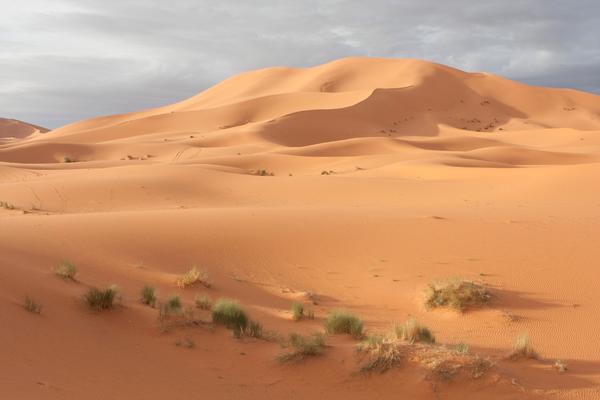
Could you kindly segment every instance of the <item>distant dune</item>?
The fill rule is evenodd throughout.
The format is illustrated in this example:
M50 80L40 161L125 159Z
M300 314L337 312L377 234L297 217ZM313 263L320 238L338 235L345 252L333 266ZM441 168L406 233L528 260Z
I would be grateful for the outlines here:
M596 262L600 255L600 96L573 90L529 86L486 73L469 73L438 64L410 59L346 58L311 68L269 68L234 76L189 99L159 108L80 121L51 131L13 120L0 120L0 138L16 137L0 142L0 312L7 324L0 332L5 368L0 374L0 398L95 399L185 399L199 396L214 399L345 399L600 399L600 295ZM327 335L322 355L287 364L277 362L281 341L291 333L321 333L328 313L341 307L361 317L373 344L395 324L414 316L436 336L435 346L396 338L398 362L386 373L361 373L369 358L356 350L357 340L347 335ZM251 319L264 325L264 340L246 336L236 340L227 329L212 324L210 312L194 306L197 294L238 299ZM489 304L459 312L449 308L429 309L425 300L431 283L458 276L489 289ZM106 312L88 311L81 297L90 288L114 285L120 288L120 306ZM173 293L184 303L178 322L166 330L158 321L159 309ZM538 358L513 361L507 356L519 334L528 334ZM176 278L195 265L208 274L207 282L182 289ZM76 280L57 278L52 268L67 259L77 267ZM156 287L156 309L139 301L143 285ZM291 302L300 302L315 318L292 319ZM28 313L22 306L26 295L43 305L41 314Z
M0 118L0 139L5 138L22 138L30 136L35 134L48 132L48 129L37 126L20 121L12 119Z

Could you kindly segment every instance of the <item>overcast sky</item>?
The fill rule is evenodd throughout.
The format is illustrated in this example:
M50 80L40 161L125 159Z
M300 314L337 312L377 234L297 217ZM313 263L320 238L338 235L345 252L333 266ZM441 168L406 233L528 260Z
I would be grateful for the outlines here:
M0 0L0 117L14 118L52 128L93 116L131 111L167 104L191 96L229 76L251 69L280 65L310 66L347 56L409 57L427 59L471 71L486 71L534 84L575 88L600 93L600 1L596 0L368 0L169 0Z

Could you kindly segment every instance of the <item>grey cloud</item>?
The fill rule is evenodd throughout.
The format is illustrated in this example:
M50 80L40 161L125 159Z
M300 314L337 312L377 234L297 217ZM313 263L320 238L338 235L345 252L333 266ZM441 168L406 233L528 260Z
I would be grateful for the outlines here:
M233 1L178 0L169 3L156 0L125 0L110 2L86 0L30 0L26 2L13 2L0 17L0 115L51 127L98 115L131 111L162 105L191 96L229 76L246 70L276 65L309 66L351 55L424 58L468 70L484 70L534 84L565 87L600 92L600 2L585 0L569 2L554 0L481 1L383 0L364 2L356 0L304 1Z

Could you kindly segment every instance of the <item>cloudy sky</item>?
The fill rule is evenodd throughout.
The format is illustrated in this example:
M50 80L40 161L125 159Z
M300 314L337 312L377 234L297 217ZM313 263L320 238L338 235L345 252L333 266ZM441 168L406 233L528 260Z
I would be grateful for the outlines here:
M0 116L14 118L52 128L87 117L137 110L170 103L191 96L231 75L251 69L277 65L310 66L347 56L410 57L432 60L470 71L487 71L533 84L575 88L600 93L600 2L596 0L447 0L219 0L0 0Z

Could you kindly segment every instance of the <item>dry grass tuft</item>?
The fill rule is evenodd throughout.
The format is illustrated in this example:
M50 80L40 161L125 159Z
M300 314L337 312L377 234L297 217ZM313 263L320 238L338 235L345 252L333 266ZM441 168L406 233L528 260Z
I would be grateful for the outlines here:
M185 288L194 284L199 283L210 289L211 285L208 274L206 271L201 270L194 265L192 268L182 275L176 279L176 285L180 288Z
M26 310L32 313L36 314L40 314L42 309L42 305L36 302L28 296L27 296L24 301L23 305Z
M490 303L491 295L488 289L483 285L459 278L453 278L434 282L429 284L429 290L425 303L428 308L449 307L462 312L471 307L480 306Z
M358 353L366 353L368 357L367 362L360 367L360 372L366 373L375 372L383 373L399 364L406 354L407 347L396 338L391 335L387 336L369 336L357 346Z
M201 309L204 310L210 310L212 307L212 300L209 295L203 294L198 294L195 299L195 303L196 307Z
M72 262L65 260L64 260L55 267L54 272L57 275L65 279L75 280L75 276L77 272L77 270L75 266Z
M140 294L141 296L141 302L152 307L156 307L155 306L157 299L154 288L148 285L145 285L142 289Z
M223 325L229 329L231 329L236 337L240 337L246 329L248 325L248 318L246 312L241 307L237 301L232 299L222 298L217 300L217 301L212 308L212 319L214 323Z
M395 326L394 329L396 337L409 343L415 343L419 342L432 344L435 343L435 338L431 331L427 327L420 325L416 319L410 318L400 325Z
M508 357L508 358L512 360L527 359L538 359L538 354L534 350L531 344L529 336L527 334L523 334L518 336Z
M356 316L344 310L332 310L328 315L325 321L325 326L327 333L340 334L344 333L349 334L355 338L359 339L363 337L363 322Z
M302 319L304 316L304 307L302 303L297 302L293 302L291 307L292 313L292 318L294 321L298 321Z
M96 311L108 310L114 306L114 301L116 300L118 293L117 287L113 285L110 287L103 290L94 287L89 289L83 297L88 307Z
M290 362L303 360L306 358L320 355L324 352L325 346L324 336L320 333L315 333L310 336L306 337L293 333L289 336L286 346L291 347L291 351L285 352L279 355L277 358L279 362Z

